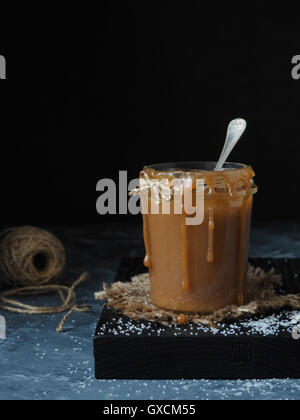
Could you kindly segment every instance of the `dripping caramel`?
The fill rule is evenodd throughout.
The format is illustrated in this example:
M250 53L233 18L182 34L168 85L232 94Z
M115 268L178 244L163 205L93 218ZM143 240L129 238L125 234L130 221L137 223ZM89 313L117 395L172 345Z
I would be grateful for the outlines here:
M237 168L230 168L220 172L216 172L209 170L188 170L176 169L158 170L151 167L145 167L140 175L143 185L148 183L150 188L153 180L163 181L167 186L176 178L189 178L192 184L193 200L196 190L195 181L200 178L204 180L205 191L204 198L204 220L202 224L191 226L186 225L186 213L175 214L171 198L170 209L170 214L143 214L144 231L144 238L146 253L144 263L149 269L151 284L151 294L153 303L157 306L166 309L185 312L198 312L207 313L234 304L242 305L245 301L247 292L245 279L247 267L248 252L253 195L256 191L256 187L253 182L254 173L251 167L241 165ZM142 207L145 206L145 197L151 202L150 191L145 188L141 194ZM161 209L164 198L162 193L159 208Z

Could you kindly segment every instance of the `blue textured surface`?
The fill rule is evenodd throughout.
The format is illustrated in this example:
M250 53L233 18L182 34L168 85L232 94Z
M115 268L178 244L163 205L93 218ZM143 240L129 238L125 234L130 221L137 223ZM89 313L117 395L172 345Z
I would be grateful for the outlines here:
M64 334L58 335L55 330L62 315L41 316L17 315L0 311L7 319L7 340L0 340L0 369L1 373L0 392L0 399L165 399L300 399L300 380L224 381L122 381L115 380L99 381L94 379L93 355L92 339L102 304L93 300L94 292L100 290L103 282L109 283L113 281L121 256L143 256L143 249L141 225L118 224L93 227L56 227L51 229L63 242L67 250L67 263L66 280L72 281L85 270L90 274L89 280L77 289L79 300L92 304L93 308L91 313L74 313L67 322ZM270 224L265 227L254 227L252 234L251 257L300 257L300 224ZM42 299L49 305L53 305L53 298Z

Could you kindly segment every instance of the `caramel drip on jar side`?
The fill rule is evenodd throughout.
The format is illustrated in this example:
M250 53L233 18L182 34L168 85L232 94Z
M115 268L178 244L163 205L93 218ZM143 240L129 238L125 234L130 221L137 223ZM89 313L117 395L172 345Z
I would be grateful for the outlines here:
M183 212L181 219L181 231L182 251L182 258L183 278L183 288L185 291L189 290L189 283L188 262L187 241L187 232L186 219L186 215L184 211Z
M151 268L151 250L149 234L148 230L148 226L147 215L143 214L143 231L145 248L146 254L143 262L144 264L147 268Z
M208 241L207 258L207 262L210 264L214 262L214 232L215 228L214 221L214 213L215 193L216 195L215 188L215 180L214 175L209 174L206 178L206 182L209 188L209 193L208 191L209 196L208 199L211 200L211 203L208 210L208 215L209 219L208 224Z
M208 243L207 262L209 263L213 263L214 259L213 244L214 246L214 227L215 229L214 222L214 211L212 207L209 207L209 215L208 234Z
M239 250L240 253L239 258L239 270L238 274L237 297L237 301L240 306L245 303L244 289L245 273L246 275L245 268L245 253L246 241L245 234L247 211L248 198L252 195L250 183L249 179L242 178L237 181L236 186L241 181L245 187L246 193L242 200L241 209L239 220L240 227Z
M143 230L144 242L146 254L143 262L146 268L151 268L152 264L151 263L151 246L148 228L148 222L147 215L145 214L143 214Z
M237 301L239 306L243 305L245 303L244 294L244 283L245 279L244 278L245 274L244 269L244 263L245 241L244 234L246 219L245 208L247 204L247 199L243 197L243 201L241 210L239 224L240 224L239 253L240 251L239 260L238 276L237 293Z
M151 259L151 245L149 232L148 219L149 204L148 200L149 196L149 190L141 190L140 193L140 197L142 210L143 224L143 234L145 249L145 257L143 262L144 264L147 268L151 268L152 264Z

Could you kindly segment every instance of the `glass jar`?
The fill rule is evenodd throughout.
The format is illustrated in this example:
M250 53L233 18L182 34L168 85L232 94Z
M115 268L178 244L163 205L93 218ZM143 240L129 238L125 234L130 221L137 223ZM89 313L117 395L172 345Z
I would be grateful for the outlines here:
M244 305L247 294L246 278L253 194L258 190L253 181L254 172L251 167L241 164L225 163L223 171L214 172L215 162L183 162L151 165L144 168L140 175L139 191L142 203L144 238L146 253L144 263L149 269L152 301L158 307L174 311L207 313L231 305ZM192 211L199 213L198 224L191 223ZM187 192L192 196L187 200Z

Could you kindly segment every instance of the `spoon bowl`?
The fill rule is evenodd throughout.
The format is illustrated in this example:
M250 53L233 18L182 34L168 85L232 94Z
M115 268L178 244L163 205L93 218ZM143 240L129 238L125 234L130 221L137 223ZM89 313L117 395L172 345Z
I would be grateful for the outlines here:
M215 171L222 171L225 162L235 146L243 134L246 129L247 125L246 121L243 119L239 118L230 122L229 126L228 126L226 138L224 146L218 162L215 168Z

